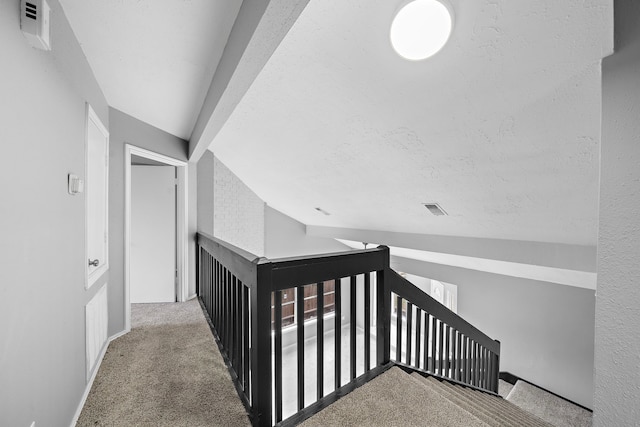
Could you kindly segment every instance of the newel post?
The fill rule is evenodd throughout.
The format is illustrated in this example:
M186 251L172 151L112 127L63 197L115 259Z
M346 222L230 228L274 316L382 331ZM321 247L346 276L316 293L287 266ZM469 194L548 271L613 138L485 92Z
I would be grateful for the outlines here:
M501 344L499 340L495 340L498 346L497 351L492 355L494 360L493 361L493 379L492 377L493 392L498 393L499 383L500 360L500 350Z
M202 250L199 241L199 236L200 235L196 234L196 240L195 247L196 245L195 268L195 278L196 282L195 284L196 292L196 296L200 296L200 289L202 280L201 275L202 277L201 269L200 271L201 264Z
M252 398L251 405L254 418L253 424L257 426L271 426L272 413L271 342L271 304L272 274L272 263L265 258L259 258L257 262L257 279L255 288L251 290L251 363L252 377L251 392Z
M390 339L391 319L390 312L391 308L390 263L390 252L388 247L384 246L379 246L379 248L384 249L383 254L383 268L377 271L376 280L376 289L377 293L376 298L376 316L377 320L376 333L376 342L377 364L378 366L386 364L390 361Z

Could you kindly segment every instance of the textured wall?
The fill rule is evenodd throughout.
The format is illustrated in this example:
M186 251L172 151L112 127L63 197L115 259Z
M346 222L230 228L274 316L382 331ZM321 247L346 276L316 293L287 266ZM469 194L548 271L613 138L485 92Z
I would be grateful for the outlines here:
M197 231L212 235L214 234L213 224L214 206L214 157L212 151L206 150L200 159L197 164Z
M272 259L275 258L319 254L346 251L350 250L349 247L331 238L313 236L309 236L306 232L306 226L290 217L268 206L267 205L265 215L265 256Z
M48 0L51 10L51 33L52 51L46 52L31 47L20 30L19 1L0 1L0 51L2 67L0 82L0 141L4 161L0 173L2 200L0 204L0 316L0 426L29 426L35 420L37 426L69 426L86 387L84 307L103 286L109 274L105 273L89 290L85 290L85 194L72 196L67 193L67 173L74 173L85 178L85 156L86 102L90 103L104 125L109 126L107 104L58 1Z
M615 4L615 23L616 53L603 61L602 124L598 273L596 308L596 329L594 426L612 426L637 425L640 415L638 400L640 393L640 243L640 122L640 3L630 0L617 0Z
M213 222L214 236L259 256L263 256L265 248L265 203L218 159L214 157L214 215Z

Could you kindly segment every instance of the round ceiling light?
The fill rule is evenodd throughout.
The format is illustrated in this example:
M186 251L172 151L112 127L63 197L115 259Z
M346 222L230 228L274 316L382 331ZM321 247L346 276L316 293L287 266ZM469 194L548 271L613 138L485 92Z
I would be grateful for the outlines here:
M395 51L404 58L410 60L422 60L435 54L444 46L449 38L452 28L452 14L448 7L439 0L414 0L405 5L397 14L392 23L390 33L391 43Z

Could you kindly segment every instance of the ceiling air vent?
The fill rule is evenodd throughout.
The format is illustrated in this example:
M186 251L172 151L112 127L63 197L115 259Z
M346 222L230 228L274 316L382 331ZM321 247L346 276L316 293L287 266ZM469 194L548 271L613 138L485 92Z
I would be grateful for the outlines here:
M448 214L436 203L425 203L423 204L433 215L438 216L443 216Z
M330 215L330 213L323 209L319 207L316 207L315 210L328 216Z
M51 50L49 32L49 16L50 10L48 5L45 0L21 0L21 29L23 33L32 46L39 49L47 51Z

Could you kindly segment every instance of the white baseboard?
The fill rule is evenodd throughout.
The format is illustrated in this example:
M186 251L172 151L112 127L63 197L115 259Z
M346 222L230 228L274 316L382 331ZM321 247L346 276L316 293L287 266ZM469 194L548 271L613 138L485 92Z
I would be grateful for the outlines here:
M115 334L108 339L102 349L99 356L90 378L87 383L86 387L75 414L72 420L70 427L75 427L78 420L80 416L89 394L100 367L102 361L105 355L109 345L112 341L124 335L130 331L128 330L124 330L116 334Z
M195 293L187 297L187 301L191 300L197 297L198 295Z
M108 341L109 343L118 338L125 335L130 332L130 329L126 329L122 331L118 333L117 333L110 337Z

